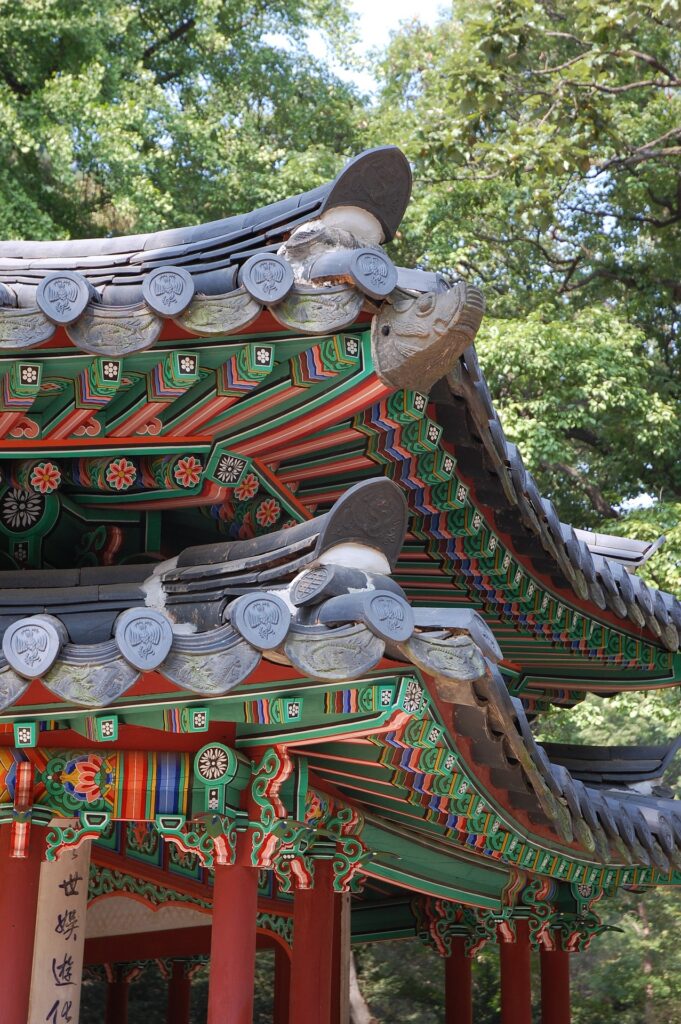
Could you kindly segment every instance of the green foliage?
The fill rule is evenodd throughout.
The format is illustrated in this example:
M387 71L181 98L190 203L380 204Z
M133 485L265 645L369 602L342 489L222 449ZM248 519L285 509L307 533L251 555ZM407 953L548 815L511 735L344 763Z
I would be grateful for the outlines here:
M356 147L353 131L355 104L352 92L306 51L306 32L314 27L340 48L352 25L341 0L143 0L87 2L79 0L28 0L20 4L3 4L0 25L0 115L4 128L0 142L0 237L61 237L151 230L247 210L325 180L342 163L338 156Z
M362 992L369 1004L372 1014L383 1024L398 1020L407 1024L439 1024L444 1006L444 975L441 959L416 939L411 939L363 945L355 949L358 979Z
M382 67L383 89L374 132L402 143L414 164L418 195L404 229L403 251L431 266L451 268L484 282L493 313L520 315L548 300L558 305L608 302L655 334L668 358L673 358L678 329L679 284L675 271L680 256L678 166L681 149L681 53L678 46L678 0L478 0L476 4L454 0L451 15L431 30L414 22L395 37Z
M644 332L624 322L607 308L591 307L576 312L569 320L553 318L551 309L534 311L522 319L497 319L483 325L478 350L507 431L537 475L543 492L554 500L567 520L577 525L596 524L601 517L617 517L616 505L643 494L681 491L681 465L677 456L681 446L681 424L677 407L663 387L657 391L652 385L665 372L660 360L646 351Z
M681 262L681 50L678 45L681 6L677 0L476 0L454 0L450 12L432 29L413 21L395 34L380 69L382 88L370 129L375 140L388 138L404 147L414 167L416 192L395 248L398 259L464 276L483 286L489 311L479 344L481 361L506 430L517 442L542 491L553 499L561 516L575 525L652 539L665 531L669 542L644 571L649 580L673 589L681 556L678 531L681 486L679 417L681 289L676 269Z
M139 977L129 986L128 1015L129 1024L165 1024L167 1017L168 991L167 982L151 962ZM274 982L274 954L270 951L260 951L256 958L255 985L253 1024L270 1024L272 1017ZM82 989L79 1024L100 1024L104 1021L106 1002L106 983L102 980L85 980ZM202 967L192 978L190 1024L205 1024L207 1012L209 967Z

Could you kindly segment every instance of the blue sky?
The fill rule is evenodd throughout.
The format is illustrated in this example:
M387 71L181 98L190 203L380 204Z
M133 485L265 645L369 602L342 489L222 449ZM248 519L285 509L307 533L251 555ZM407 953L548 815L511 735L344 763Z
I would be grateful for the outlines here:
M350 7L357 13L359 20L358 29L363 42L363 48L381 48L387 45L391 32L399 28L401 22L417 18L424 23L431 24L437 20L439 11L448 6L443 0L350 0ZM357 71L351 72L337 69L341 77L351 80L364 92L372 92L376 84L367 72ZM311 48L316 55L322 56L325 48L318 41L311 37L310 42Z

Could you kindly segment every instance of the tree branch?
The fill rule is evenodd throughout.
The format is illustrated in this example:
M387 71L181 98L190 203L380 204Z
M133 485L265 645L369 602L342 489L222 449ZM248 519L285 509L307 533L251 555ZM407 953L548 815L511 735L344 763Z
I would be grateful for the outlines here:
M563 473L579 486L588 498L593 508L597 513L605 518L618 519L619 515L606 499L597 485L589 483L588 479L574 467L562 462L549 463L542 460L541 466L546 471Z
M581 441L599 451L606 454L611 450L611 446L605 443L595 432L588 429L589 428L575 427L565 431L565 437L568 439Z
M149 45L144 51L142 57L145 62L161 49L185 35L194 28L196 24L196 20L195 16L191 16L180 23L164 37Z
M16 95L24 97L28 96L30 92L30 89L16 78L12 71L4 68L0 68L0 75L12 92Z

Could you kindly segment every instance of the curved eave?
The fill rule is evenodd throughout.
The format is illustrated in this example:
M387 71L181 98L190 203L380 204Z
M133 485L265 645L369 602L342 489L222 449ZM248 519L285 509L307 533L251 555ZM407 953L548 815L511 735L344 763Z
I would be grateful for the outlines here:
M532 475L526 468L516 446L507 441L473 346L464 353L447 380L440 381L431 395L435 419L443 427L443 439L450 444L457 460L457 470L466 480L478 506L497 533L505 539L515 558L533 575L547 582L552 590L596 620L606 621L650 642L671 650L678 649L681 624L681 603L673 596L649 586L617 561L592 553L587 542L579 537L571 526L560 521L553 503L542 496Z
M223 294L235 286L235 273L243 262L256 252L275 251L294 228L334 208L352 206L366 210L379 222L385 242L392 239L405 211L411 193L411 171L406 158L396 146L384 146L361 153L348 163L334 180L309 191L246 213L203 224L151 233L111 238L58 241L0 241L0 284L10 286L20 306L31 307L36 289L46 274L56 271L78 272L96 290L104 303L118 305L139 302L143 280L154 269L173 266L187 270L194 280L196 291L208 294Z

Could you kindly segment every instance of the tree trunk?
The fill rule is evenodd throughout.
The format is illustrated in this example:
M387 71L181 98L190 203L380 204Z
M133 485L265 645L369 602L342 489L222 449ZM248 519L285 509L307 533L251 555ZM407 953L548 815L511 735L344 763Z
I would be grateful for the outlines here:
M651 980L654 967L649 951L650 924L645 904L643 900L638 902L637 911L641 923L644 942L643 966L643 974L646 979L644 999L644 1024L656 1024L657 1015L654 1004L654 995Z
M350 1020L351 1024L379 1024L376 1018L373 1017L359 986L356 968L354 953L350 955L349 974L349 981L350 993L349 997L350 1009Z

